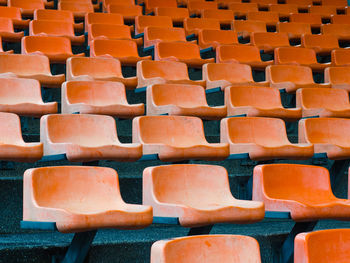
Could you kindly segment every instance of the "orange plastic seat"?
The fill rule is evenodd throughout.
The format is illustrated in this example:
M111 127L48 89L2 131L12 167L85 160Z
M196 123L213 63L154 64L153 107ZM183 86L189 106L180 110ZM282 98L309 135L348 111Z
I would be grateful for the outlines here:
M286 121L295 121L301 118L302 113L300 108L289 108L287 109L282 106L280 94L278 90L269 87L247 86L230 86L225 89L225 104L227 107L227 116L245 115L248 117L273 117L282 119Z
M350 16L346 15L333 15L331 18L331 23L334 24L345 24L350 25Z
M329 55L333 49L339 49L339 43L337 37L333 35L322 35L310 34L306 34L302 36L301 41L301 47L306 48L310 48L314 49L317 54L322 55Z
M213 9L205 9L201 10L201 18L214 19L215 19L219 20L220 24L226 25L230 25L231 23L235 18L234 14L232 10Z
M146 87L153 84L185 84L205 86L205 81L200 80L194 81L195 80L190 80L186 63L171 61L159 61L145 60L137 63L137 74L138 84L137 88Z
M135 23L135 17L140 16L142 16L142 8L141 6L137 6L119 5L111 4L107 6L107 9L108 13L113 13L122 15L124 19L124 22L129 23Z
M256 3L247 3L236 2L228 4L228 9L233 11L235 16L240 17L246 17L247 13L250 12L257 12L258 10L258 4Z
M53 36L64 37L69 38L73 46L74 45L80 45L84 44L85 40L85 36L83 35L79 36L75 36L74 31L74 26L72 23L68 22L59 21L39 20L34 20L30 22L29 27L29 35L32 36Z
M22 38L22 54L35 54L44 55L48 57L51 63L61 63L65 65L67 58L74 56L85 56L85 53L75 54L72 53L71 43L69 39L65 37L57 37L35 36L27 36Z
M278 4L278 0L250 0L250 3L257 3L260 9L261 8L267 8L270 6L268 5L274 4Z
M270 4L269 7L269 11L272 12L278 13L280 18L289 18L290 15L294 13L298 13L298 6L295 4Z
M268 65L272 65L274 61L262 61L261 58L259 48L255 46L241 45L225 45L221 46L216 49L216 63L238 63L250 65L253 69L260 70L264 70Z
M303 117L317 116L322 117L329 117L350 118L350 105L347 91L343 89L328 88L324 89L312 88L308 88L306 89L300 89L297 91L296 100L297 107L300 107L302 110Z
M4 42L20 42L21 38L24 36L24 32L16 32L15 33L12 19L8 18L0 17L0 36Z
M330 87L330 84L321 84L315 83L313 77L311 67L292 65L273 65L266 68L266 80L270 85L271 87L279 89L285 89L287 93L295 93L297 89L304 88L326 88Z
M172 28L173 26L172 20L170 17L162 16L137 16L135 19L135 32L136 36L138 34L144 33L145 26L146 27L153 27Z
M228 86L251 86L249 85L258 86L268 86L268 82L255 82L253 79L251 67L248 65L236 63L208 63L203 66L203 78L206 82L206 89L211 89L219 87L223 90Z
M134 41L130 40L110 40L98 39L91 42L90 53L90 57L104 56L105 57L116 58L120 61L122 65L129 66L135 66L138 61L145 60L149 60L153 57L150 56L140 57L137 49L137 45Z
M238 36L242 36L244 38L250 37L253 32L267 32L266 23L261 21L256 21L240 20L236 20L232 22L232 28L237 32Z
M121 5L131 7L135 7L135 1L131 0L102 0L99 2L102 2L102 10L104 13L107 9L108 5Z
M124 84L127 89L135 89L137 82L137 78L135 77L124 78L122 72L120 61L116 59L110 58L97 57L93 58L83 57L72 57L67 60L67 80L86 80L91 81L95 80L120 82Z
M68 160L74 162L88 162L98 160L131 161L135 161L141 158L142 154L142 147L139 143L127 144L121 144L118 138L115 121L111 116L83 114L53 114L51 115L46 115L41 118L40 129L40 139L44 146L44 155L52 155L65 154Z
M80 20L84 19L85 15L89 13L94 12L94 7L91 2L81 2L59 1L58 6L58 10L64 10L71 11L76 19L80 19Z
M30 0L32 1L24 0L8 0L8 6L11 7L15 7L20 8L22 16L29 17L33 17L34 10L39 9L45 9L44 1L42 0Z
M344 7L348 5L348 4L347 0L321 0L322 7L323 6L329 6L329 5L333 6Z
M23 220L28 221L51 222L55 222L58 231L65 233L80 232L103 228L132 229L138 229L146 227L151 224L153 219L152 212L152 207L125 203L121 196L120 192L118 176L117 172L111 168L99 167L68 166L45 167L29 169L24 173L23 182L24 195L23 202Z
M65 74L57 75L52 75L50 70L50 66L48 57L41 55L33 55L11 54L0 54L0 76L8 76L13 77L35 79L39 81L42 86L47 87L60 87L65 80Z
M145 13L147 14L151 13L155 11L155 8L176 8L177 6L177 1L175 0L146 0L145 3Z
M78 31L83 31L84 26L83 23L75 23L73 13L69 11L59 10L52 10L40 9L34 11L34 20L57 21L69 23L73 24L75 30Z
M350 67L346 66L342 67L330 67L325 69L324 77L325 83L327 83L333 88L339 88L344 89L350 92Z
M87 32L89 31L89 27L93 24L101 24L120 25L124 25L124 20L122 15L121 14L107 13L87 13L85 17L85 32Z
M250 41L251 45L257 46L259 50L263 50L265 53L269 53L273 52L275 48L280 47L289 47L290 45L288 35L287 33L264 32L255 32L257 33L252 33Z
M256 11L258 12L248 12L247 15L247 20L251 20L265 22L267 26L276 26L276 25L279 21L279 14L276 12Z
M349 66L350 64L350 50L348 49L336 49L331 52L331 58L333 67L334 66Z
M281 159L301 160L311 158L315 152L312 144L308 143L292 144L288 139L285 124L283 120L275 118L257 117L235 117L233 118L226 118L221 121L220 140L223 143L229 143L230 147L230 154L241 154L248 153L250 158L250 159L258 161L262 160Z
M235 31L229 30L220 30L204 29L199 32L198 37L198 45L199 45L201 49L205 49L211 47L215 50L220 45L228 45L239 44L238 39L237 33Z
M133 143L142 143L143 155L157 154L161 161L179 161L193 159L211 161L217 161L226 159L229 154L229 148L227 143L208 143L205 137L204 132L203 123L201 119L197 117L181 116L141 116L133 119L133 133Z
M200 49L198 45L193 43L183 42L160 42L155 45L154 56L154 60L159 61L165 60L170 61L176 61L186 63L189 67L198 68L202 68L202 65L206 63L211 63L215 62L214 58L202 59L200 55Z
M145 114L144 113L144 103L130 105L126 98L125 86L121 82L99 81L69 81L62 84L62 113L75 113L77 112L85 114L98 114L114 116L121 118L131 118Z
M317 14L321 15L321 17L326 19L330 19L332 15L337 15L337 7L335 6L327 6L321 5L323 6L310 6L309 9L309 13L313 14Z
M17 7L1 6L0 7L0 17L8 18L12 19L13 24L15 28L19 29L23 29L28 28L29 22L31 20L23 20L22 17L21 13L21 9Z
M151 167L146 168L143 173L143 204L152 206L153 210L154 216L179 218L180 224L185 227L196 227L210 224L221 223L251 223L263 220L265 212L263 202L255 202L236 199L231 193L228 178L228 174L225 168L216 165L180 164L178 165L171 165ZM192 261L182 261L185 262L194 262Z
M323 230L315 231L307 233L301 233L296 236L294 243L294 256L295 262L320 263L346 263L349 257L350 245L350 229L330 229L328 230ZM331 249L328 248L331 243Z
M194 116L211 120L220 119L226 116L226 106L209 107L207 103L205 91L202 86L195 85L175 84L155 84L148 87L146 92L147 102L147 115L165 115Z
M211 29L220 30L220 23L219 21L214 19L196 18L185 18L184 21L184 28L187 36L193 34L197 36L198 36L200 30L207 29Z
M214 1L208 2L210 1L198 1L194 0L196 1L190 1L187 5L188 10L190 15L200 15L202 10L207 9L217 10L217 3Z
M185 32L183 28L173 28L151 27L146 27L144 30L144 48L154 46L158 43L163 42L187 42Z
M216 0L217 4L218 4L218 8L223 9L229 9L228 6L229 8L229 4L234 3L241 3L241 0Z
M43 143L27 143L23 141L21 129L20 118L15 113L0 112L0 135L1 139L0 150L0 160L3 161L28 162L35 162L42 158L43 154Z
M183 22L185 18L189 18L189 12L187 8L175 8L177 7L171 8L166 8L158 7L156 8L155 9L155 15L158 16L167 16L171 18L174 24L183 24Z
M322 23L322 19L321 15L317 14L303 13L299 13L297 14L291 14L290 17L289 21L292 22L305 23L310 24L311 28L320 28L320 27Z
M333 35L337 37L339 41L340 40L349 41L350 39L350 25L344 24L325 24L321 26L321 33L324 35Z
M298 5L298 8L302 10L308 10L308 7L311 5L313 5L313 0L286 0L285 3L288 4L293 4Z
M290 40L291 39L299 39L301 38L303 34L312 34L311 28L310 24L306 23L294 22L284 23L278 22L276 28L277 32L282 33L287 33Z

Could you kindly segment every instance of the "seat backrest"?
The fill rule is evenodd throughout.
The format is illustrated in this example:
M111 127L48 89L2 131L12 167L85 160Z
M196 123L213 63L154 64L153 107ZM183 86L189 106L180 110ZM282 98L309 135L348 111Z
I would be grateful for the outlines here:
M349 65L350 63L350 50L344 49L334 49L336 50L332 50L331 55L331 59L333 64L336 65Z
M138 34L139 34L144 32L144 28L148 26L149 27L162 27L171 28L173 27L173 23L171 18L166 16L137 16L135 19L135 29L136 29Z
M44 9L45 8L44 3L42 0L33 0L29 1L25 0L8 0L8 6L13 7L17 7L26 10Z
M199 46L197 44L185 42L161 42L156 44L155 49L155 58L162 59L170 57L175 57L181 59L201 59Z
M91 51L95 51L94 52L96 56L107 54L111 55L115 57L138 57L137 45L134 41L130 40L111 40L97 39L92 41L91 47Z
M331 18L331 23L334 24L346 24L350 25L350 16L346 15L333 15Z
M286 65L271 65L266 68L266 81L275 82L273 83L290 82L300 84L314 83L312 72L311 68L306 66Z
M309 23L290 22L288 23L277 23L277 32L282 32L294 34L300 34L298 35L307 34L311 34L311 27Z
M209 9L217 9L217 3L214 1L207 1L196 0L192 1L189 1L187 5L187 7L190 12L190 13L198 10Z
M220 62L232 59L236 60L242 63L246 62L255 61L261 61L260 53L259 49L255 46L243 45L222 45L224 46L219 46L216 50L216 61Z
M113 13L120 14L126 17L127 16L141 16L142 14L142 7L137 5L138 6L121 5L111 4L107 6L107 9L108 13Z
M151 78L160 77L169 80L180 80L189 79L188 71L187 67L185 63L169 61L159 61L143 60L145 61L138 62L137 67L139 70L137 71L138 77L140 73L145 78Z
M89 37L92 41L93 38L102 37L104 37L112 39L131 39L131 36L130 27L126 25L105 24L91 24L90 27L90 33Z
M227 20L234 20L234 14L232 10L213 9L203 9L201 13L201 17L204 18L212 19Z
M135 6L135 2L132 0L103 0L103 3L104 7L105 7L111 4L116 5L122 5L131 6Z
M337 10L336 6L325 6L321 5L323 6L310 6L309 8L309 12L312 14L331 15L335 15L337 14Z
M325 6L329 6L329 5L333 6L344 7L348 5L348 4L347 0L321 0L322 5Z
M24 142L22 138L22 134L20 120L19 116L13 113L10 113L0 112L0 143L5 144L14 144L23 143L24 145Z
M88 13L90 12L94 12L94 8L91 2L64 2L60 1L58 4L58 10L69 10L69 11L82 13L84 12Z
M259 47L262 46L266 45L279 46L288 46L290 45L288 35L287 33L283 33L265 32L257 32L252 34L250 42L254 45Z
M33 79L11 78L0 78L0 104L8 104L9 102L24 103L37 103L41 104L43 103L41 95L41 90L39 81Z
M48 36L50 37L42 36L27 36L22 38L22 54L26 54L31 53L38 51L41 51L45 53L72 53L71 44L70 40L68 38L64 37L60 37Z
M74 31L74 27L72 23L71 22L57 21L38 20L34 20L30 22L29 28L29 32L31 36L40 35L38 34L44 33L51 36L58 36L62 35L69 36L75 36Z
M12 19L3 17L0 17L0 31L6 32L10 32L13 33L14 31L13 23Z
M146 12L152 12L156 7L169 8L176 8L177 6L177 1L175 0L146 0L145 3Z
M313 5L313 0L286 0L286 2L285 0L286 4L295 4L299 6L306 6Z
M251 33L256 32L267 32L266 23L262 21L256 21L240 20L236 20L234 21L233 22L233 28L237 33L240 32L247 32Z
M317 14L303 13L298 13L296 14L291 14L290 17L290 22L299 22L313 24L322 24L322 22L321 15Z
M153 40L158 39L162 41L170 41L168 42L176 41L187 42L185 32L183 28L172 28L152 27L146 27L144 33L145 33L145 37L149 40Z
M269 6L269 11L274 12L281 14L285 14L298 13L298 6L294 4L272 4L270 5Z
M325 83L338 84L343 84L347 83L350 84L350 67L330 67L325 69L324 79Z
M234 13L240 13L257 12L258 10L258 4L256 3L244 3L238 2L240 3L233 2L235 3L231 3L228 5L228 9L234 11Z
M342 35L350 36L350 25L346 24L325 24L321 26L321 33L324 34Z
M54 10L40 9L34 11L34 20L43 20L47 21L49 20L66 22L70 23L74 23L74 17L72 12L63 10Z
M270 12L262 11L258 11L256 12L248 12L247 15L247 19L249 20L262 21L267 23L272 22L279 22L279 16L277 12Z
M199 44L201 44L201 42L205 43L209 43L216 42L220 44L238 44L238 39L237 34L235 31L229 30L219 30L205 29L201 31L200 31L198 36Z
M198 29L196 30L205 29L220 29L220 25L219 21L214 19L196 18L186 18L184 21L184 25L185 29L189 30L193 30Z
M97 24L109 24L120 25L124 25L124 22L123 17L121 14L107 13L88 13L85 18L85 27L86 25Z
M318 63L316 58L316 54L314 50L310 48L285 47L275 48L275 63L278 64L298 63L301 64L311 64Z
M301 39L301 43L302 47L309 48L315 47L330 48L339 48L339 43L337 37L333 35L326 35L308 34L304 34Z
M173 19L177 19L175 18L181 19L190 17L189 16L189 12L187 8L166 8L158 7L157 9L156 7L155 14L158 16L167 16L172 18Z
M249 82L253 82L253 79L251 67L249 65L234 63L209 63L204 66L203 74L203 78L209 80L213 81L220 80L226 80L232 83Z
M22 20L20 8L16 7L2 6L0 6L0 17L2 17L14 19Z
M257 3L261 5L262 4L266 5L273 4L277 4L278 1L276 0L250 0L251 3Z

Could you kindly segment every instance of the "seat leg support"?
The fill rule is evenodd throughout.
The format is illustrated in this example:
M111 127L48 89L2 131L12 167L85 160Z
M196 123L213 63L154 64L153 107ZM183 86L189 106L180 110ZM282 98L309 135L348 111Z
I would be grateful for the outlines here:
M206 225L208 226L196 227L190 228L189 232L188 232L187 236L200 235L205 235L209 234L213 226L214 225Z

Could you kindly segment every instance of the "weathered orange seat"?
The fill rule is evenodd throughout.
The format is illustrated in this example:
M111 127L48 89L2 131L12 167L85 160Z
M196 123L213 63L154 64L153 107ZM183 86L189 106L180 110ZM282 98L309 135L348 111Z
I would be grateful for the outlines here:
M181 84L156 84L148 87L146 92L147 104L146 102L147 110L147 115L164 115L193 116L199 117L203 119L209 119L211 120L220 119L226 116L226 106L209 107L207 103L205 91L202 86Z
M241 1L239 2L228 3L228 9L233 11L235 16L242 17L246 17L248 12L257 12L258 10L258 4L256 3L241 3Z
M101 24L120 25L124 25L124 20L122 15L121 14L109 13L87 13L85 17L85 32L88 32L91 25L92 24Z
M39 81L42 86L47 87L60 87L65 80L65 74L57 75L52 75L50 69L49 59L45 56L41 55L32 55L10 54L0 54L0 76L9 76L13 77L35 79Z
M301 38L303 34L310 34L312 33L310 24L306 23L294 22L287 22L289 23L282 22L284 23L278 22L276 28L277 32L282 33L287 33L290 40L291 39L299 39Z
M146 27L156 27L171 28L173 27L173 23L171 18L170 17L162 16L137 16L135 19L135 32L136 36L138 34L144 33L145 26Z
M350 64L350 50L348 49L334 49L336 50L332 50L331 55L332 66L349 66Z
M295 4L270 4L268 8L269 8L269 11L273 12L278 13L279 17L282 18L289 18L290 15L294 13L298 13L298 6Z
M259 165L254 168L253 177L253 200L265 202L265 211L290 212L291 216L294 221L312 221L322 219L337 219L350 220L350 203L348 200L336 198L331 189L329 172L326 168L317 166L294 164L271 164L269 165Z
M9 18L12 20L13 24L13 26L17 29L23 29L28 28L28 27L30 20L22 20L21 9L18 7L0 6L0 17Z
M337 15L337 7L335 6L328 6L322 5L320 6L310 6L309 9L309 13L313 14L317 14L321 15L322 18L326 19L330 19L332 15Z
M4 42L20 42L21 38L24 36L24 32L15 32L14 29L13 22L11 18L8 18L0 17L0 36Z
M189 18L189 12L187 8L175 8L177 7L171 8L166 8L158 7L156 8L155 9L155 15L158 16L167 16L171 18L174 24L183 24L183 22L185 18Z
M327 88L323 89L315 88L307 88L305 89L300 89L297 91L296 100L297 107L300 107L302 110L303 117L315 116L324 117L329 117L350 118L350 105L348 97L348 92L343 89Z
M275 26L279 21L279 14L276 12L256 11L258 12L248 12L247 15L247 20L251 20L265 22L267 26Z
M61 1L59 1L58 6L58 10L64 10L71 11L73 14L75 18L80 20L84 19L85 15L89 13L94 12L94 7L92 3L93 2L86 2L88 1L81 2Z
M349 41L350 39L350 25L346 24L325 24L321 26L321 33L324 35L333 35L337 37L339 41L340 40Z
M138 229L146 227L152 223L152 207L125 203L120 194L118 175L116 171L110 168L99 167L67 166L46 167L29 169L24 173L23 182L23 220L28 221L51 222L55 222L58 231L65 233L87 231L102 228L133 229Z
M190 79L189 77L187 65L185 63L172 61L157 61L145 60L137 63L137 74L138 84L137 88L142 88L154 84L183 84L198 85L205 86L205 81L200 80L196 81Z
M148 14L154 12L156 8L176 8L177 6L177 1L175 0L146 0L145 3L145 13Z
M42 158L43 154L43 143L27 143L23 141L21 129L20 119L15 113L0 112L0 136L1 140L0 147L0 160L4 161L27 162L35 162Z
M350 25L350 16L346 15L332 15L331 18L331 23L334 24L345 24Z
M73 57L68 59L67 60L67 80L87 80L91 81L95 80L120 82L124 84L127 89L135 89L137 82L137 78L135 77L124 78L122 74L121 66L120 61L116 59L99 57L94 58L82 57Z
M221 223L251 223L263 220L265 212L263 203L243 200L237 200L231 193L228 178L228 174L225 168L215 165L181 164L179 165L171 165L151 167L146 168L143 173L143 204L152 206L154 215L160 217L174 217L178 218L181 225L185 227L196 227L210 224Z
M230 86L225 88L225 104L227 107L227 116L245 115L248 117L273 117L282 119L288 121L296 121L302 117L300 108L285 108L282 106L280 94L278 90L269 87L247 86Z
M223 90L228 86L251 86L249 85L258 86L268 86L268 82L255 82L252 75L252 71L250 66L248 65L236 63L208 63L203 66L203 78L206 82L206 89L211 89L219 87Z
M344 89L350 92L350 67L344 66L346 67L330 67L325 69L324 77L325 83L327 83L333 88L339 88Z
M304 34L301 39L301 47L306 48L310 48L314 49L317 54L322 55L329 55L333 49L338 49L339 47L340 49L338 40L336 36L332 35L324 35L308 34Z
M183 28L173 28L151 27L146 27L144 30L144 48L154 46L158 43L163 42L187 42L185 32Z
M139 143L127 144L121 144L118 138L115 121L111 116L83 114L53 114L51 115L46 115L41 118L40 129L40 139L44 146L44 156L50 155L65 154L68 160L74 162L88 162L98 160L131 161L135 161L141 158L142 154L142 147Z
M65 65L67 58L75 56L85 56L85 53L75 54L72 53L71 43L69 39L65 37L58 37L36 36L27 36L22 38L21 43L22 54L33 54L44 55L48 57L51 63L61 63Z
M285 124L283 120L275 118L257 117L236 117L232 118L226 118L221 121L220 140L223 143L229 143L230 147L230 154L239 154L248 153L251 160L257 160L286 159L297 160L310 159L314 153L314 149L312 144L308 143L292 144L288 139Z
M136 116L144 115L144 103L130 105L127 100L126 96L125 87L122 83L118 82L102 81L69 81L62 84L62 113L66 114L69 113L74 113L78 112L84 114L98 114L114 116L121 118L132 118Z
M202 9L201 12L201 18L214 19L215 19L219 20L220 24L226 25L230 25L231 23L235 18L234 14L232 10L214 9Z
M186 34L186 35L190 35L193 34L197 36L198 36L199 32L200 31L204 29L211 29L220 30L220 23L219 21L214 19L196 18L185 18L183 24Z
M291 14L290 17L289 21L292 22L297 22L306 23L310 24L311 28L320 28L320 27L322 23L322 19L321 15L317 14L303 13L299 13L295 14Z
M307 233L301 233L296 236L294 243L294 256L295 262L320 263L346 263L350 255L349 253L350 249L350 229L330 229L328 230L323 230L315 231ZM329 248L331 243L331 249Z
M266 23L261 21L245 20L234 20L232 23L232 29L237 32L238 36L243 36L241 37L246 38L250 37L253 32L267 32Z
M250 0L250 3L257 3L259 7L260 8L264 9L265 7L265 9L269 7L269 5L273 4L277 4L278 2L278 0Z
M34 20L57 21L59 21L73 24L75 30L81 32L79 31L83 31L84 26L83 23L75 23L73 14L71 11L59 10L55 10L39 9L34 11Z
M265 53L269 53L273 52L275 48L280 47L289 47L290 45L288 35L287 33L264 32L255 32L257 33L252 33L250 40L251 45L257 46L259 50L263 50Z
M187 5L190 15L200 15L202 10L207 9L217 10L217 3L214 1L201 1L196 0L194 1L189 1L189 3Z
M304 88L327 88L331 86L328 84L321 84L315 83L313 78L312 71L310 67L291 65L273 65L266 68L266 80L270 85L271 87L279 89L285 89L289 93L295 93L297 89Z
M301 10L308 10L308 7L311 5L313 5L313 0L286 0L285 3L288 4L295 4L299 6L297 7Z
M39 9L45 9L44 1L42 0L33 0L29 1L25 0L8 0L8 6L11 7L15 7L20 8L22 16L29 17L33 17L34 10Z
M338 160L349 159L350 153L349 135L348 131L350 127L350 119L334 118L311 118L309 119L302 119L299 123L299 142L311 143L314 144L314 149L315 153L326 153L328 158L332 160Z
M215 62L215 58L202 59L200 55L200 49L198 45L193 43L183 42L160 42L155 45L154 56L154 60L159 61L167 60L168 61L176 61L186 63L188 67L198 68L202 68L202 65L206 63L211 63Z
M211 47L215 50L220 45L228 45L239 44L237 34L235 31L229 30L220 30L204 29L199 32L198 37L198 45L203 49Z
M273 65L273 60L267 61L262 61L260 54L259 48L255 46L243 45L225 45L219 46L216 50L216 63L238 63L250 65L254 69L259 70L263 70L269 65Z
M134 6L110 4L107 7L108 14L109 13L121 14L123 17L124 18L124 22L129 23L135 23L135 17L137 16L141 16L142 14L142 6Z
M212 161L224 160L229 156L229 148L227 143L208 143L204 134L203 123L201 119L197 117L181 116L141 116L133 119L133 143L142 143L143 153L144 155L157 154L161 161L179 161L193 159Z

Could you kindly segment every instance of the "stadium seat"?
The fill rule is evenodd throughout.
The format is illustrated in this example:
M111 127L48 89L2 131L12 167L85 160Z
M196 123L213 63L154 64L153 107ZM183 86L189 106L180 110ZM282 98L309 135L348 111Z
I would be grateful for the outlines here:
M330 6L328 5L342 7L349 5L348 4L347 0L321 0L322 7L323 6Z
M266 9L270 6L268 5L274 4L278 4L278 0L250 0L250 3L257 3L260 9Z
M154 27L171 28L174 26L170 17L162 16L137 16L135 19L135 35L141 34L145 32L144 31L145 27Z
M320 28L320 27L322 23L322 19L321 15L317 14L303 13L299 13L297 14L291 14L290 17L289 21L292 22L305 23L310 24L311 28L316 28L316 29Z
M132 118L136 116L144 115L144 103L129 105L126 96L125 87L121 82L99 81L69 81L62 84L62 113L67 114L71 113L96 114L115 116L119 118Z
M190 116L194 116L210 120L219 120L226 116L226 106L209 107L207 103L204 87L196 85L174 84L156 84L148 87L146 92L147 104L146 102L147 110L147 115L167 115Z
M0 78L0 112L9 112L14 113L18 115L23 116L39 117L46 114L51 114L57 112L57 102L52 102L44 103L41 96L41 91L40 84L37 80L31 79L7 78Z
M0 6L0 17L8 18L12 19L13 24L14 28L19 29L23 29L28 28L28 27L30 20L24 20L22 19L21 10L20 8L16 7Z
M33 54L44 55L48 57L51 63L58 63L65 64L67 59L67 58L75 56L84 56L84 53L76 54L72 53L71 43L69 39L65 37L57 37L35 36L27 36L22 38L21 44L22 46L22 54Z
M348 49L335 49L337 50L332 50L331 55L332 66L349 66L350 64L350 50Z
M331 18L331 23L334 24L345 24L350 25L350 16L346 15L333 15Z
M219 30L205 29L200 31L199 30L198 39L198 44L202 50L203 49L209 48L211 47L214 51L220 45L228 45L239 44L238 39L237 33L235 31L231 30Z
M345 262L349 258L350 244L350 229L329 229L327 230L323 230L315 231L307 233L301 233L296 236L294 244L294 258L296 262L321 263L338 263ZM331 243L331 249L328 248Z
M229 3L228 5L228 9L233 11L235 16L240 17L246 17L248 12L257 12L258 10L258 4L256 3L247 3L236 2L232 3Z
M266 23L261 21L255 21L249 20L251 21L245 20L234 20L232 23L232 29L237 32L237 35L243 37L243 38L247 38L250 37L253 32L267 32Z
M0 112L0 134L1 138L0 151L0 160L3 161L28 162L35 162L42 158L43 154L43 143L28 143L24 142L22 138L21 125L19 116L13 113Z
M67 80L87 80L91 81L95 80L120 82L124 84L127 89L135 89L137 82L137 78L135 77L124 78L122 72L120 61L116 59L108 58L97 57L93 58L83 57L74 57L67 59L67 66L66 64L67 72Z
M201 10L201 18L214 19L215 19L219 20L220 24L225 25L231 25L231 23L235 18L234 14L232 10L213 9L205 9Z
M255 46L243 45L225 45L219 46L216 50L216 63L238 63L250 65L254 69L259 70L263 70L269 65L273 65L273 60L269 61L262 61L261 58L259 48Z
M58 10L64 10L71 11L73 14L75 18L80 20L84 19L85 15L89 13L94 12L94 7L91 2L74 2L66 1L68 2L62 1L64 2L60 1L58 4Z
M299 10L301 10L308 11L308 7L311 5L313 5L313 0L286 0L285 3L288 4L293 4L297 5Z
M171 61L176 61L186 63L188 67L197 68L201 69L203 64L208 63L215 63L215 58L202 59L200 55L200 49L198 45L193 43L183 42L160 42L155 45L154 56L154 60L159 61L164 61L162 60Z
M151 27L146 27L144 30L144 48L154 46L158 43L163 42L187 42L185 32L183 28L173 28Z
M198 1L194 0L196 1L190 1L187 5L187 7L191 16L199 16L204 9L217 10L217 3L214 1Z
M256 12L248 12L247 15L247 20L249 20L265 22L267 26L276 26L276 25L279 21L279 14L276 12L269 12L263 11L260 11Z
M321 5L323 6L310 6L309 9L309 13L314 14L322 15L320 16L324 19L330 19L332 15L337 15L337 10L336 6L327 6Z
M316 116L321 117L329 117L350 118L350 106L348 93L345 89L326 88L322 89L316 88L307 88L305 89L299 89L296 94L296 101L297 107L302 108L302 117L312 117Z
M85 36L83 35L79 36L75 36L74 31L74 26L72 23L68 22L60 21L38 20L34 20L30 22L29 27L29 35L32 36L48 36L65 37L70 39L72 45L80 45L84 44L85 40Z
M220 138L220 143L229 143L230 147L230 154L244 154L248 153L251 160L259 161L275 159L284 159L299 160L308 159L312 157L314 153L314 149L312 144L308 143L292 144L288 139L285 124L283 120L275 118L257 117L234 117L232 118L226 118L221 121Z
M121 144L118 138L115 121L111 116L83 114L53 114L43 116L40 121L40 139L44 146L44 156L53 155L65 154L68 160L72 162L89 162L99 160L128 161L135 161L141 158L142 154L142 146L136 143L130 144Z
M145 60L137 63L137 74L138 84L137 88L141 88L146 87L153 84L185 84L205 86L205 81L199 80L190 80L187 65L181 62L167 61L157 61Z
M261 263L259 245L255 239L247 236L231 235L197 235L199 236L182 237L158 241L153 244L151 250L151 263L184 263L188 262L197 263L208 263L215 262L227 263L231 262L240 263ZM181 255L181 258L177 256L174 255Z
M211 89L219 87L223 90L229 86L266 86L270 85L266 82L255 82L253 79L251 67L248 65L236 63L210 63L203 65L203 78L206 82L206 89Z
M107 6L107 9L108 13L113 13L122 15L124 19L124 22L129 23L135 23L135 17L138 16L142 16L142 7L140 6L135 6L119 5L111 4Z
M316 54L321 55L329 55L333 49L339 49L339 43L337 37L333 35L326 35L308 34L304 34L301 39L301 47L306 48L310 48L315 50Z
M184 23L183 25L187 36L188 35L194 34L196 36L198 36L199 31L205 29L211 29L220 30L220 23L219 21L214 19L196 18L186 18L184 19Z
M198 117L180 116L141 116L133 119L132 131L133 143L142 143L143 153L145 155L152 155L157 154L159 159L166 162L169 161L173 162L193 159L197 160L216 161L223 160L227 158L229 154L229 148L227 143L208 143L205 137L202 120Z
M350 92L350 67L346 66L342 67L329 67L325 69L324 78L325 83L327 83L333 88L339 88L344 89Z
M88 32L91 25L92 24L103 24L120 25L124 25L124 20L122 15L121 14L109 13L87 13L85 17L85 32Z
M160 16L167 16L171 18L174 24L178 24L182 25L185 18L189 18L189 12L187 8L167 8L157 7L159 8L155 8L155 15Z
M287 33L264 32L263 32L255 32L257 33L252 33L250 40L250 44L256 46L259 50L263 50L265 54L266 53L270 53L273 52L275 48L280 47L289 47L290 45L288 35Z
M310 24L306 23L294 22L284 23L280 22L278 23L277 24L276 31L280 33L287 33L290 40L300 39L301 38L303 34L310 34L312 33Z
M177 217L181 226L188 227L195 227L219 223L253 223L263 219L265 212L263 203L243 200L238 200L231 194L227 170L223 167L215 165L182 164L172 165L149 167L144 170L143 175L143 204L152 206L154 217Z
M132 7L135 7L135 1L131 0L102 0L98 2L102 2L102 12L106 12L108 6L111 5L120 5Z
M350 41L350 25L346 24L325 24L321 26L321 33L324 35L333 35L337 37L339 39L337 40Z
M29 169L25 171L23 178L23 220L27 221L42 222L55 222L58 231L65 233L83 232L103 228L132 229L137 229L144 228L151 224L153 219L151 207L142 205L129 204L125 203L120 194L119 181L117 172L111 168L101 167L67 166L54 166Z
M253 200L265 202L265 211L290 212L292 220L299 222L319 220L320 219L339 219L348 220L350 217L350 204L348 200L336 198L331 190L329 171L323 167L309 165L291 164L270 164L255 166L253 174Z
M25 0L8 0L8 6L11 7L15 7L20 8L20 9L22 16L32 18L33 16L34 10L39 9L45 9L44 1L42 0L33 0L29 1Z
M269 7L269 11L272 12L278 13L279 17L282 18L289 18L290 15L294 13L298 13L298 6L295 4L270 4Z
M229 4L234 3L241 3L241 0L216 0L219 9L229 9L228 6L229 8Z
M37 20L42 21L40 20L49 21L57 21L69 23L73 24L75 30L78 31L83 31L84 26L83 23L75 23L73 13L69 11L59 10L55 10L39 9L34 11L34 20Z
M302 116L300 108L284 108L282 105L280 94L278 90L270 87L248 86L230 86L225 88L225 104L227 107L227 116L235 116L244 115L248 117L271 117L278 118L282 119L286 121L295 121L299 120Z
M285 89L286 93L295 93L297 89L304 88L326 88L330 87L330 84L323 84L315 83L313 77L311 67L292 65L273 65L266 68L266 82L268 82L271 87L276 88L281 90Z
M156 7L157 8L176 8L177 6L177 1L175 0L146 0L145 3L145 14L154 13Z
M48 57L41 55L33 55L11 54L0 54L0 76L8 76L13 77L35 79L39 81L42 86L47 87L60 87L65 80L65 74L56 75L52 75L50 70L50 66Z
M4 42L20 42L22 37L24 36L24 32L16 32L15 33L12 19L8 18L0 17L0 36Z
M315 50L310 48L288 47L282 47L280 48L276 48L274 54L274 59L275 64L280 65L296 65L307 66L311 68L313 70L317 72L323 72L326 67L330 66L330 63L318 63Z
M101 56L106 57L115 58L119 60L123 66L135 66L138 61L145 60L149 60L153 57L150 56L140 57L137 49L137 45L134 41L130 40L108 40L98 39L91 42L90 53L90 57L96 57Z

